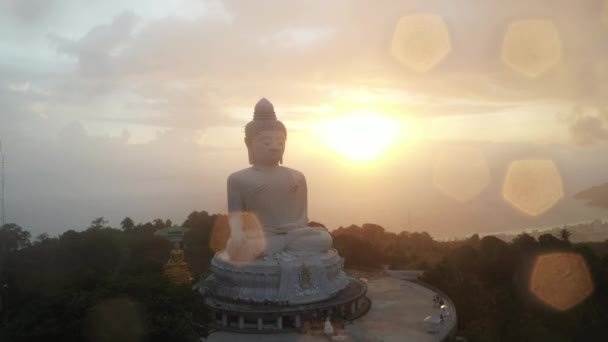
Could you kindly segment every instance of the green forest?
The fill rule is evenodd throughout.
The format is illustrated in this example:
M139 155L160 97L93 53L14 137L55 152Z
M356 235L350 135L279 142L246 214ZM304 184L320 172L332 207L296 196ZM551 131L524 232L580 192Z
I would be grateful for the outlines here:
M156 231L173 225L172 221L160 219L137 224L127 216L118 227L110 227L104 217L98 217L80 231L69 230L54 238L44 234L33 238L27 230L16 224L5 224L0 230L0 341L193 341L199 340L210 332L206 325L210 319L203 304L203 297L190 286L173 284L163 277L162 267L169 258L172 243L154 235ZM509 243L490 236L481 238L475 235L467 239L452 241L436 241L426 232L409 232L393 233L374 223L360 226L341 227L332 231L334 246L345 259L345 269L380 270L384 268L425 270L420 281L438 288L447 294L456 306L458 317L458 335L470 341L605 341L608 334L608 242L571 244L568 230L563 229L557 237L546 233L537 239L523 233ZM528 284L532 267L537 257L550 252L566 252L578 254L586 261L593 283L593 292L583 301L565 311L553 309L530 294ZM183 247L195 281L206 274L212 255L224 247L229 235L228 218L224 215L212 215L202 211L191 213L180 225L191 229L184 237ZM128 329L112 327L127 325Z

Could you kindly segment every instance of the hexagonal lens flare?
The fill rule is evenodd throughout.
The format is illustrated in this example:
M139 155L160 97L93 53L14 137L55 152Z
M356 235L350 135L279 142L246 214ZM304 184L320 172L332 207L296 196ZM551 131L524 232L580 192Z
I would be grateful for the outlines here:
M480 149L469 147L450 147L440 151L435 158L433 181L435 186L445 194L459 201L463 202L471 200L481 193L490 182L490 172L485 158Z
M226 244L230 236L230 228L227 216L218 216L215 221L213 225L209 241L209 245L210 249L217 253L222 251L226 249Z
M563 196L563 188L561 176L555 164L552 160L518 160L511 163L504 180L502 193L505 200L517 209L531 216L537 216L544 213L555 205Z
M561 253L552 253L539 256L535 262L530 279L529 288L530 292L534 295L541 301L552 308L562 311L566 311L580 303L588 297L593 291L594 287L591 275L585 261L582 256L574 253L559 252Z
M536 77L552 68L560 62L562 54L561 40L557 29L551 20L522 20L510 24L505 35L502 48L502 61L512 69L524 75L532 78Z
M391 55L403 64L419 72L425 72L431 69L447 56L451 49L450 35L446 24L441 16L430 14L419 14L401 17L397 24L393 34L391 46Z

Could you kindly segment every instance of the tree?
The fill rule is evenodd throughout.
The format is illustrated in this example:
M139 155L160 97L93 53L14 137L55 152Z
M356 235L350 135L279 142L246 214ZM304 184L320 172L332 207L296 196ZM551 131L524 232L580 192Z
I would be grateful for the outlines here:
M159 218L152 220L152 223L156 229L162 229L167 227L165 221Z
M14 223L9 223L4 225L0 229L0 253L4 253L12 251L17 250L30 245L30 240L31 234L18 225Z
M37 244L49 239L50 238L48 234L49 233L42 233L37 236L36 235L35 242Z
M538 241L540 246L546 249L559 249L565 247L566 243L562 240L557 238L551 234L547 233L543 234L538 237Z
M128 231L132 230L135 226L135 224L133 220L129 217L125 217L121 222L121 226L124 231Z
M345 258L345 263L346 267L365 267L378 268L385 261L384 255L375 248L369 240L364 239L351 235L339 235L337 236L333 236L333 245L340 255Z
M321 227L327 229L327 227L323 224L319 222L314 221L310 221L308 224L309 227Z
M213 257L214 253L225 249L226 243L230 236L230 230L227 215L208 215L206 211L199 212L195 212L190 213L187 219L183 222L182 226L191 229L184 237L184 244L186 253L186 257L190 263L191 269L196 275L202 274L208 270L209 260Z
M479 249L480 265L479 274L479 278L497 287L501 284L510 282L516 262L516 256L512 252L509 244L493 236L487 236L481 239Z
M100 217L93 219L89 228L87 229L99 229L106 228L106 226L108 223L108 221L103 217Z
M381 226L376 224L368 223L364 223L361 228L361 232L364 238L368 239L373 242L377 242L382 240L384 238L385 234L385 229Z
M514 247L521 251L526 252L530 252L534 250L538 245L538 243L535 238L530 235L526 233L521 233L514 238L512 242Z
M478 246L480 242L480 238L478 234L476 233L467 239L467 243L472 246L475 247L477 247Z
M169 242L144 230L135 230L129 233L114 229L90 229L82 232L67 231L58 238L50 238L45 241L12 253L7 259L6 276L11 294L2 298L5 309L1 314L7 319L0 324L0 341L63 341L104 340L121 341L126 332L133 331L134 324L130 325L123 331L110 323L119 321L141 323L139 341L198 341L207 334L205 327L209 319L203 302L204 298L188 286L173 285L162 275L162 267L168 256ZM103 220L98 220L96 225L103 228Z
M564 228L565 229L561 229L559 233L560 239L565 242L570 243L570 239L571 235L570 231Z

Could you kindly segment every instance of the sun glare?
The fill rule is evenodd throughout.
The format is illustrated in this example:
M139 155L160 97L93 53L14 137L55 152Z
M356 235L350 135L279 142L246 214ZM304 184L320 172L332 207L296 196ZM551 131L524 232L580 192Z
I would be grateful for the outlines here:
M329 146L338 153L353 161L369 161L378 158L387 151L397 138L398 123L394 120L380 115L363 113L365 114L356 114L335 118L327 121L324 126L324 136Z

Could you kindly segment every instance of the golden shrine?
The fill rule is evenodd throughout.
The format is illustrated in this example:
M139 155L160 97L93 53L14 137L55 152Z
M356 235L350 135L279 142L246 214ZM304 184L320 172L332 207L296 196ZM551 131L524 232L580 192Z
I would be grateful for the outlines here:
M161 229L155 232L155 235L163 237L174 243L174 247L171 251L169 259L163 268L165 276L172 282L175 284L191 284L193 279L190 272L189 266L184 257L184 252L181 247L181 243L183 240L183 236L189 229L187 228L175 226Z
M184 257L184 251L180 248L180 244L181 243L177 242L174 244L174 248L171 252L169 261L165 264L164 269L164 273L166 277L170 279L173 283L178 284L191 284L193 279L191 276L187 262L185 262Z

